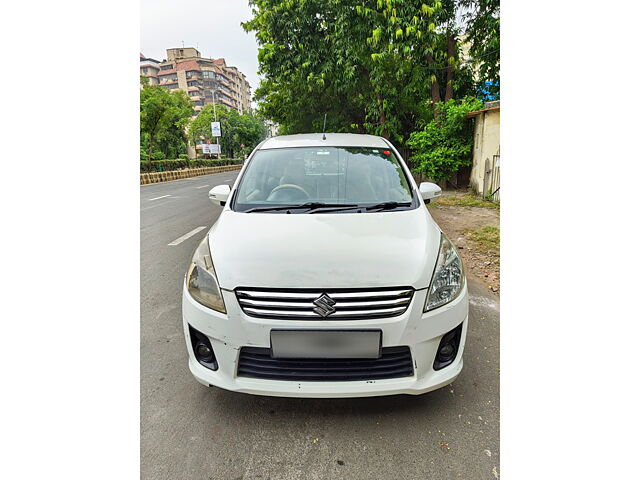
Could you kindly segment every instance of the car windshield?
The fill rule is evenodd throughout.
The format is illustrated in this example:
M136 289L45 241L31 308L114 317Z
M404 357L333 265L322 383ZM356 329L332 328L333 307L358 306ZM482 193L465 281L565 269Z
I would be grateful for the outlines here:
M398 160L390 149L363 147L301 147L297 148L271 149L257 151L251 159L241 180L234 202L234 210L239 211L264 211L288 213L288 206L298 210L289 213L332 211L354 211L354 208L369 207L369 211L414 208L414 202L411 187L406 175Z

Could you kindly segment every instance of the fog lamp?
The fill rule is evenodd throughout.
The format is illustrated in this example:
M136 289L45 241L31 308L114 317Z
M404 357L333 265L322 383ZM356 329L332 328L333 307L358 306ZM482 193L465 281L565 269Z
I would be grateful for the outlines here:
M445 358L450 356L454 353L455 349L453 345L449 344L446 344L440 348L439 353L440 356Z
M209 358L211 356L212 352L210 348L206 345L202 343L199 343L196 348L196 353L201 359L205 360Z
M433 366L434 370L439 370L452 364L457 356L461 341L461 337L463 324L460 325L443 335L439 344L435 357Z
M188 324L191 345L196 359L201 365L214 371L218 369L218 364L210 341L208 337Z

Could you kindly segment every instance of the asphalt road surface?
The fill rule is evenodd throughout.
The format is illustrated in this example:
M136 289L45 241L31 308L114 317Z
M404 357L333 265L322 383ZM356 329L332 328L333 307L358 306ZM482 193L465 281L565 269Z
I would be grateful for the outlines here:
M465 365L459 378L449 386L421 396L404 395L358 399L293 399L245 395L202 386L190 375L181 323L181 285L192 253L222 210L208 201L208 190L219 183L233 184L237 171L141 187L141 479L273 479L443 479L492 480L499 477L499 307L496 298L484 289L478 279L468 277L471 302L469 330L464 356Z

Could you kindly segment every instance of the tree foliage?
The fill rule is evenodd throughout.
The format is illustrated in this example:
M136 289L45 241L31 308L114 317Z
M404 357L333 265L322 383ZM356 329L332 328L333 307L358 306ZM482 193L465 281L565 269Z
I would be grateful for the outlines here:
M479 0L250 0L255 16L244 24L245 29L255 31L259 45L260 71L265 78L256 93L261 113L279 123L284 134L321 129L325 113L327 113L327 128L332 131L350 131L380 134L404 144L412 126L439 101L463 97L473 91L470 67L458 60L458 37L475 18L470 12L465 18L466 24L458 26L456 19L463 10L471 12L471 5ZM471 33L479 35L485 31L477 28Z
M266 128L263 121L250 112L240 115L237 111L217 104L216 111L217 120L221 122L222 135L220 142L222 152L230 158L249 152L266 137ZM207 140L214 140L211 136L211 123L214 119L213 105L209 104L204 107L189 126L188 135L191 141L195 144L201 137Z
M321 131L326 113L326 131L366 133L384 136L404 148L412 132L441 115L440 106L453 99L461 99L478 91L473 76L475 66L485 82L499 73L499 52L493 56L488 54L499 42L499 5L496 0L250 0L254 17L243 25L247 31L254 31L259 44L258 61L263 79L256 92L259 114L278 123L282 134ZM460 41L463 37L470 41L471 55L481 55L490 65L468 63L460 59Z
M176 158L182 153L186 153L186 138L185 129L193 112L192 104L184 91L170 92L158 86L145 85L140 92L140 124L141 156L144 151L147 160L160 160L167 157Z
M466 33L470 45L469 52L472 58L477 59L473 62L478 71L479 81L487 86L492 95L499 97L500 65L500 0L464 0L461 2L466 11L464 16L468 26Z
M465 121L467 113L482 108L482 101L469 98L460 101L454 100L439 104L440 115L432 120L420 131L412 133L408 142L409 146L417 152L412 158L415 163L414 170L423 174L436 181L448 179L457 172L460 167L471 165L471 150L473 146L473 138L469 123Z

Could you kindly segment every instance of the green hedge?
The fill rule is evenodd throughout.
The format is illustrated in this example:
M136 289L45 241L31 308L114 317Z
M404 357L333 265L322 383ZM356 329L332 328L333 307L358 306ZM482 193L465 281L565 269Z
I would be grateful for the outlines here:
M155 160L150 162L142 160L140 162L140 171L141 173L166 171L190 168L196 168L211 167L229 165L234 165L242 163L243 159L190 159L176 159L172 160Z

